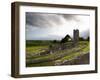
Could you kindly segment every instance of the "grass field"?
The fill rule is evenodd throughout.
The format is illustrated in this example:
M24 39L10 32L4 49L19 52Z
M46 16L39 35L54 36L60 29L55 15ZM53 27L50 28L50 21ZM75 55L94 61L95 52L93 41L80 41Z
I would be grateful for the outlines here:
M69 65L72 64L70 65L75 65L76 63L79 64L85 64L84 61L81 60L85 60L81 58L86 55L89 55L89 41L80 41L77 45L73 46L73 45L70 44L72 44L72 42L68 42L63 44L69 46L72 45L71 46L70 49L69 47L61 50L58 50L58 49L53 52L52 51L52 55L50 52L48 54L44 54L45 52L49 50L50 51L50 47L52 44L53 48L54 48L61 45L59 42L55 43L52 41L26 41L26 67L30 67L41 66L48 66L63 65L67 65L65 64ZM86 62L86 64L88 63L89 65L89 56L86 60L85 58ZM79 60L81 61L78 61Z

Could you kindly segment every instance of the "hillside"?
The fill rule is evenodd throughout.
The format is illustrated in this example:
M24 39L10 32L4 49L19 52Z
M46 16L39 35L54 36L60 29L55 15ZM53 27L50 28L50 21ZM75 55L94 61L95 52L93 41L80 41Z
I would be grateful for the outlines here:
M73 42L69 42L62 44L58 43L54 43L51 41L44 42L42 41L41 43L34 41L36 42L32 41L31 43L33 43L33 45L29 46L26 47L26 66L28 67L43 66L54 66L58 65L56 66L63 65L70 65L85 64L89 64L89 42L87 41L81 41L76 45L73 44ZM37 44L39 43L39 45ZM34 44L35 43L35 46Z

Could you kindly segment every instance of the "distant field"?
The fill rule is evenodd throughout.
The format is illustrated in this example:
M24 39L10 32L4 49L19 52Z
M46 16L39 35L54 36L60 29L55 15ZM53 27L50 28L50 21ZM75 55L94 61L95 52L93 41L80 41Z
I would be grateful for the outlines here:
M34 41L29 40L31 41L26 41L26 52L27 54L31 54L43 52L48 49L49 45L52 44L52 41L44 41L36 40L38 41L34 40Z
M43 52L47 49L48 49L48 46L30 46L32 47L27 47L26 50L26 52L30 54Z
M26 43L26 47L33 46L43 46L48 45L53 43L53 41L47 40L27 40Z
M65 49L61 50L57 50L51 53L45 54L46 51L50 51L50 47L52 44L53 48L57 47L61 45L59 42L59 41L55 43L52 41L44 41L40 40L38 41L34 40L32 41L26 41L26 66L28 67L43 66L48 66L63 65L68 65L83 64L89 64L89 57L86 58L88 59L82 59L83 56L89 56L89 42L87 41L81 41L75 46L72 45L72 42L69 42L63 44L69 46L71 45L70 49L69 47ZM81 60L87 60L84 62ZM79 59L80 61L78 61Z

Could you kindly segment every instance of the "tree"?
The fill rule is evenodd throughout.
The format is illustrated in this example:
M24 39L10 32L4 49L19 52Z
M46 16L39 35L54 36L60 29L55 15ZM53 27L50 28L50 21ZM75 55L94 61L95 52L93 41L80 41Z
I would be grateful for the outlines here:
M68 40L72 38L67 34L63 39L62 37L61 43L64 43L70 41Z
M84 41L84 38L83 37L79 37L79 41Z
M86 40L87 41L89 41L90 37L89 39L89 35Z
M57 40L53 40L53 43L57 43Z

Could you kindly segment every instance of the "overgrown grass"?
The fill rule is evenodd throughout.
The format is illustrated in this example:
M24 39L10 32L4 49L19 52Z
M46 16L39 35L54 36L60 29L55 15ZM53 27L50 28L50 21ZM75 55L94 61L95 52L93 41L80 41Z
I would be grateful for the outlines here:
M39 57L27 59L28 62L27 61L26 65L27 67L42 66L53 66L56 61L59 60L62 62L66 60L70 60L75 58L83 54L85 54L89 53L89 42L87 41L80 41L82 42L78 42L80 43L76 45L78 46L72 47L74 48L64 50L56 51L55 53L47 55L41 56L37 56ZM41 45L37 46L28 46L26 49L27 52L32 53L38 53L44 51L46 49L48 49L47 43L45 46L39 46ZM29 62L33 62L31 61L37 61L37 63L32 63L34 64L30 63L27 63ZM70 45L71 41L70 43L65 43L68 45Z
M85 54L88 54L89 52L89 46L88 45L84 47L86 48L81 49L77 52L71 53L68 55L60 59L62 61L67 60L71 60L76 58L77 57L81 56Z
M29 46L31 47L26 47L26 53L30 54L43 52L48 49L48 46Z

